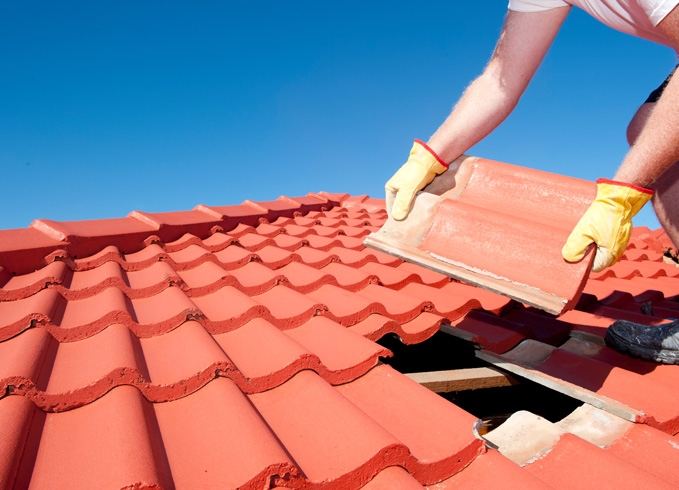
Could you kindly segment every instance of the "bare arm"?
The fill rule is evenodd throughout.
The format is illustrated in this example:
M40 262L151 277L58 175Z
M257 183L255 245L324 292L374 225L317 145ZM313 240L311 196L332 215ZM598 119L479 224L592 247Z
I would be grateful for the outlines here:
M613 180L630 183L642 187L647 187L675 162L679 161L679 76L673 76L660 97L636 141L629 151ZM675 51L679 52L679 7L675 7L658 25L672 43Z
M569 12L570 7L561 7L543 12L508 12L497 46L485 70L467 89L446 120L429 140L428 145L446 162L451 162L494 130L513 110L527 86Z

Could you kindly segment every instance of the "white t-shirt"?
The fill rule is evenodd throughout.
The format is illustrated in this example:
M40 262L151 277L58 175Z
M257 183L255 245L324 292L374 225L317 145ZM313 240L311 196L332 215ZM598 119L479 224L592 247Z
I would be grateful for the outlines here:
M509 0L509 10L528 12L542 11L570 5L577 6L601 22L619 31L669 46L670 42L656 26L679 2L679 0Z

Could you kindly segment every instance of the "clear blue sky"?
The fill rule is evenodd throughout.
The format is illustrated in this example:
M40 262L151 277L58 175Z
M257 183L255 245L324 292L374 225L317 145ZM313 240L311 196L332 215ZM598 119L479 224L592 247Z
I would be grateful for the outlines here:
M126 216L132 209L153 212L188 210L199 204L223 205L324 191L383 196L383 184L406 159L413 138L429 138L472 78L479 74L490 55L506 11L506 1L330 1L86 2L11 1L0 4L0 162L3 172L0 213L0 229L26 227L33 219L77 220ZM675 55L668 48L613 31L574 9L516 111L497 131L467 153L488 158L588 179L612 176L626 150L625 127L637 107L675 65ZM658 227L649 206L635 223Z

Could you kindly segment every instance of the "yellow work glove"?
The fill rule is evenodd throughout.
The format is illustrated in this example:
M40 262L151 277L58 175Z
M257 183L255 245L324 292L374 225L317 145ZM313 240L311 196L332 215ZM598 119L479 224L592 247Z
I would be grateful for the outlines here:
M654 191L629 184L600 178L597 182L597 195L594 201L573 230L562 250L563 258L570 262L575 262L583 258L588 247L592 243L596 244L597 248L592 271L598 272L614 264L622 255L626 247L632 232L632 219L639 211L653 196Z
M424 143L416 138L407 161L385 185L385 192L397 193L391 210L387 209L390 216L397 220L402 220L406 218L410 210L411 205L416 193L432 181L436 175L443 173L449 167Z

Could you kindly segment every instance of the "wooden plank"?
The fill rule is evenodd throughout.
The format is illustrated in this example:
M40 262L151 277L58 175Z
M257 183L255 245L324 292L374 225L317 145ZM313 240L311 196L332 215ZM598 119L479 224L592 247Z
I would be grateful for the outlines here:
M632 422L643 422L646 417L644 413L620 402L577 385L542 372L538 369L541 363L540 359L546 360L545 354L555 348L530 339L504 354L500 355L484 350L476 351L476 357L514 374L518 377L524 378L589 404L595 407Z
M510 386L518 383L513 377L498 370L488 367L481 367L479 368L473 368L441 371L423 372L406 374L408 377L427 388L437 393L444 393L477 389Z

